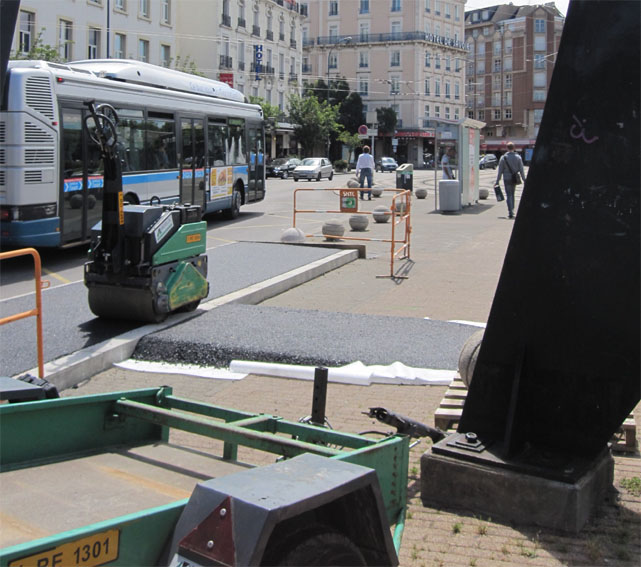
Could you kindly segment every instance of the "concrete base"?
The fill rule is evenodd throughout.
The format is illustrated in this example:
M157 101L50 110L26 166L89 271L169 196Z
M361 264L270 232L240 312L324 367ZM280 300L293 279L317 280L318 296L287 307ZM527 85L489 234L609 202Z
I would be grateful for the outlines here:
M561 482L493 466L426 452L421 458L421 497L424 505L458 508L483 516L524 525L536 525L576 533L580 531L613 482L614 461L610 453L606 452L594 461L593 465L574 483Z

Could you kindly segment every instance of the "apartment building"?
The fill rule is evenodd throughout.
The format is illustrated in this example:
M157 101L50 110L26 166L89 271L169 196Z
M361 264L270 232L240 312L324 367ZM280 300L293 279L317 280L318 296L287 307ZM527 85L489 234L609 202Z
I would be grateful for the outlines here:
M465 117L464 76L466 58L464 0L307 0L308 16L303 25L303 73L306 80L346 78L351 90L360 93L370 122L375 122L376 108L391 107L397 112L396 134L380 138L378 146L388 153L393 153L399 160L422 166L424 154L434 153L434 136L437 128L441 139L454 138L456 123Z
M470 47L469 59L466 70L466 116L487 123L482 132L481 150L499 152L504 150L506 142L512 140L528 161L534 147L540 124L565 19L553 3L534 6L499 5L466 12L465 17L466 42Z
M169 66L175 54L174 40L175 30L176 0L22 0L12 46L12 54L26 55L39 39L41 45L47 45L55 48L61 61L108 58L124 58L135 59L158 65Z

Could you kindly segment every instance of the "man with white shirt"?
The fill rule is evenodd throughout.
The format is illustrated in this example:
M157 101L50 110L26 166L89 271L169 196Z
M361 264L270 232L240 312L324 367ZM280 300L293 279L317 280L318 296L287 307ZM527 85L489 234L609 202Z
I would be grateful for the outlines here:
M363 152L359 157L356 166L356 174L360 182L360 189L364 188L364 183L367 179L368 190L368 200L371 200L372 191L371 191L373 175L375 164L374 159L370 153L370 149L367 145L363 147ZM360 198L364 199L365 191L360 191Z

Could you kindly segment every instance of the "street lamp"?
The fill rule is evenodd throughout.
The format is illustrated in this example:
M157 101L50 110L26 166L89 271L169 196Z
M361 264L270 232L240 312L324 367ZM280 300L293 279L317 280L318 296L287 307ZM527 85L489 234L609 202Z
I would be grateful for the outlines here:
M327 101L329 105L330 89L330 62L331 54L335 47L342 43L349 43L353 40L351 36L346 36L335 42L329 50L327 60Z
M329 50L327 58L327 100L328 106L330 103L330 62L331 54L335 47L342 43L348 44L352 41L352 36L347 36L342 38L335 42ZM331 142L329 133L328 132L327 147L327 156L329 159L329 151Z

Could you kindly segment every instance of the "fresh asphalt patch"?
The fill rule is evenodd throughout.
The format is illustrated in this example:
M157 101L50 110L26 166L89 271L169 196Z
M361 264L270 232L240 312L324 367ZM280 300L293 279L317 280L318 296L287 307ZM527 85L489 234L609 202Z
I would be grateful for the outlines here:
M478 326L442 321L414 318L356 314L253 305L225 304L186 322L143 337L135 348L133 359L226 368L232 360L244 360L313 366L335 367L358 361L368 365L387 365L398 361L411 367L456 370L460 352L466 340L478 330Z

